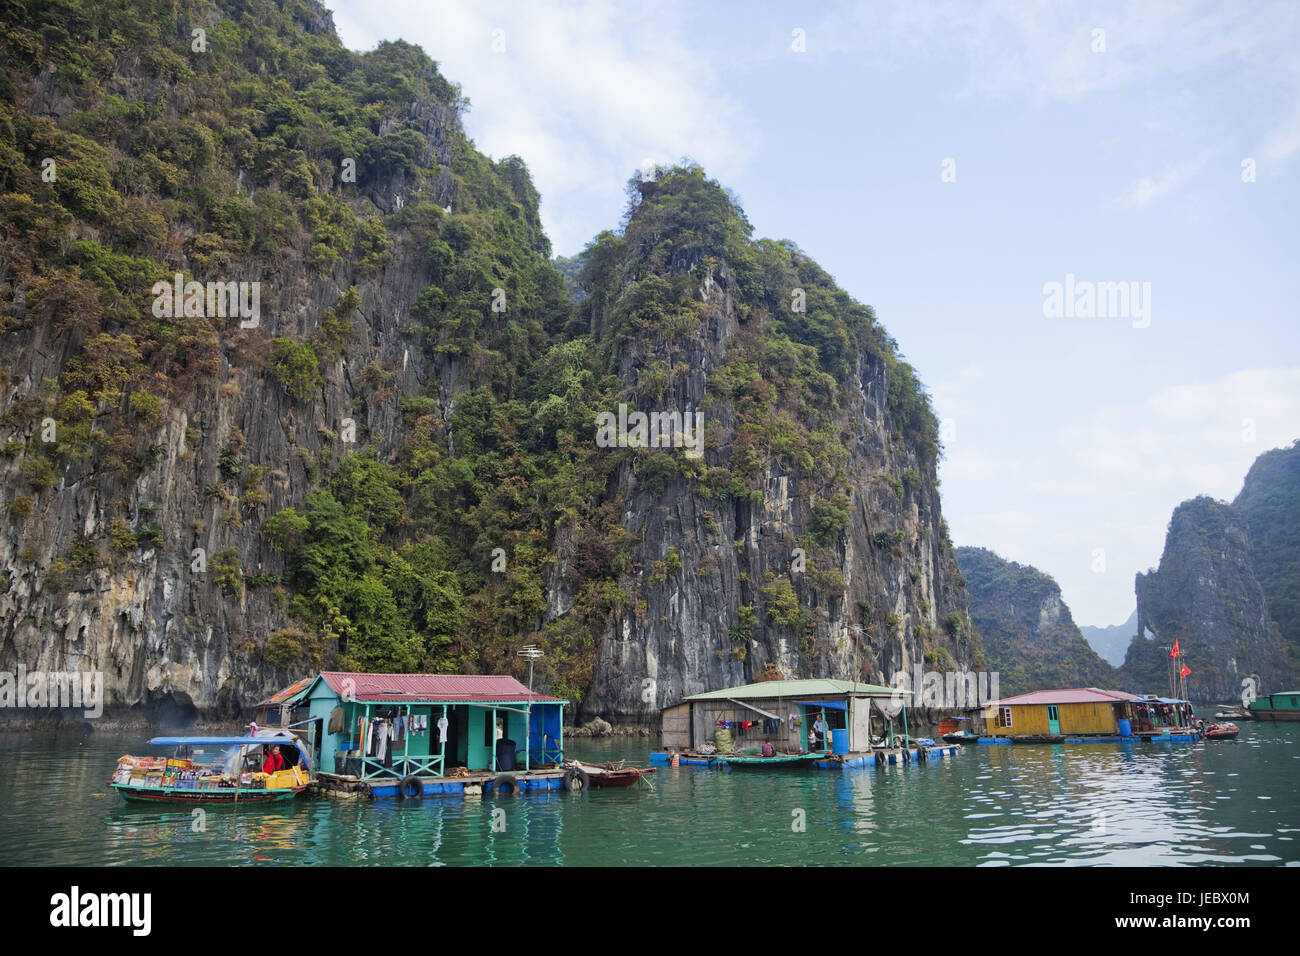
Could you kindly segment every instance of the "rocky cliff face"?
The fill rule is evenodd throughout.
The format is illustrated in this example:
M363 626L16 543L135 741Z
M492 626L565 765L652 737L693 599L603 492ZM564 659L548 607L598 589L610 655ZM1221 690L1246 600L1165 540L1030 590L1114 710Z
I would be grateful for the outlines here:
M138 6L98 23L48 10L7 11L3 188L5 192L3 457L0 478L8 518L0 543L9 588L0 598L0 669L103 671L110 708L228 716L280 686L307 663L270 664L264 654L269 636L293 623L281 578L286 559L264 533L265 518L303 500L347 455L363 447L386 459L404 439L402 398L421 395L446 420L457 395L487 377L449 349L438 350L412 319L418 297L435 275L436 236L457 231L456 205L467 230L485 207L518 208L514 165L491 166L469 146L459 124L457 94L423 55L400 43L361 57L343 52L325 11L310 4ZM259 283L260 316L217 317L204 305L175 319L156 314L153 283L173 276ZM373 91L346 124L313 123L314 97L276 84L296 67L315 71L317 97L328 98L331 80ZM521 195L535 253L540 268L548 249L536 226L536 196ZM76 77L68 65L85 49L99 50L94 77ZM311 345L306 365L275 356L278 341ZM203 27L211 42L202 52L191 46L191 28ZM50 179L42 179L44 157L56 160ZM135 117L135 126L112 122L122 111ZM48 43L28 44L43 23Z
M752 243L740 236L700 243L701 222L679 218L676 190L699 194L691 209L717 202L717 235L742 224L740 216L696 170L680 182L640 181L642 197L621 240L598 244L587 253L602 264L588 271L584 314L596 336L612 343L611 362L632 408L700 411L706 435L703 459L693 463L679 452L644 452L620 465L614 479L638 573L627 583L637 599L608 623L583 710L640 720L691 693L757 680L770 665L787 676L823 676L881 681L918 660L940 670L971 666L979 658L941 511L935 475L933 420L909 424L910 373L867 310L848 299L809 259L787 244ZM688 332L661 316L627 336L617 332L628 302L655 281L682 290L674 309L689 311ZM826 329L823 347L814 352L805 319Z
M1242 519L1248 533L1253 566L1270 614L1288 645L1292 662L1300 662L1300 440L1288 447L1271 450L1258 457L1247 474L1241 491L1232 503L1232 511Z
M639 179L623 234L602 234L581 257L578 296L568 296L539 224L537 194L518 158L490 162L463 135L459 92L421 51L399 42L362 55L343 51L323 9L309 0L210 3L133 3L102 17L12 3L3 15L0 138L0 315L6 361L0 396L3 594L0 598L0 670L103 671L111 711L227 717L317 667L523 673L518 645L542 645L537 687L571 697L585 712L639 723L687 693L758 678L769 663L787 674L882 679L917 657L942 670L982 662L938 502L935 418L914 375L876 319L790 243L753 242L741 210L695 167ZM662 448L602 442L596 417L621 408L703 418L703 435ZM184 282L258 282L259 316L215 313L202 298L177 312L158 309L156 285L181 273Z
M1196 700L1233 701L1241 696L1244 679L1253 678L1257 687L1278 689L1295 681L1289 652L1271 615L1256 574L1247 527L1231 505L1200 496L1182 504L1173 512L1159 568L1135 577L1140 634L1154 634L1133 639L1123 667L1126 683L1154 693L1168 692L1168 650L1176 637L1191 673L1187 679L1188 693Z
M989 669L999 673L999 690L1004 697L1040 689L1096 686L1104 689L1117 687L1118 678L1114 670L1092 650L1073 621L1069 608L1063 603L1058 585L1051 577L1034 568L1005 560L989 550L962 546L956 550L958 565L966 580L970 601L970 617L980 634Z

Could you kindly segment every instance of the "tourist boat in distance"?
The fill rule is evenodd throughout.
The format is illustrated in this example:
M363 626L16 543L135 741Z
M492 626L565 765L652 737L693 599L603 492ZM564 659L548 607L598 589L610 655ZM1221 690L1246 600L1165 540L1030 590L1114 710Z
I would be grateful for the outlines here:
M1204 735L1207 740L1221 740L1236 739L1239 734L1239 729L1236 724L1229 722L1227 723L1214 723L1207 726L1204 731Z
M1294 690L1258 697L1251 702L1249 708L1252 718L1258 720L1273 720L1300 721L1300 690Z
M128 755L120 758L114 776L106 785L129 802L245 805L283 802L295 798L308 788L311 776L310 756L299 737L287 730L263 730L252 736L200 737L155 737L148 742L150 746L173 747L172 757L140 758ZM294 757L293 766L268 774L260 771L273 746Z

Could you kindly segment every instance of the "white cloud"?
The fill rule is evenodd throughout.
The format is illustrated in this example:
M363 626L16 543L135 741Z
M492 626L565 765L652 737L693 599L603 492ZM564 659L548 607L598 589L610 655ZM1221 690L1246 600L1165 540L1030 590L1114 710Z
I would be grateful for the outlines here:
M1130 207L1139 207L1147 205L1154 200L1171 192L1190 180L1205 164L1203 159L1169 168L1155 178L1143 177L1123 200L1123 204Z
M1170 515L1178 503L1200 494L1231 501L1240 490L1246 473L1260 454L1300 438L1300 368L1244 369L1212 380L1169 385L1129 401L1080 406L1077 414L1052 432L979 436L957 447L943 465L944 508L956 543L989 547L1011 560L1031 564L1054 576L1068 595L1077 623L1117 623L1134 608L1133 574L1158 564ZM1095 549L1103 551L1104 568L1094 570Z
M495 157L518 154L526 161L543 196L542 219L557 251L573 252L593 236L592 228L562 211L565 200L600 201L613 209L604 221L613 222L622 203L622 185L647 157L670 163L689 155L718 177L736 174L757 134L715 74L712 57L693 47L688 8L671 4L632 8L596 3L510 5L442 0L432 6L416 0L382 0L361 5L341 1L336 18L344 43L353 48L372 48L381 38L397 36L423 46L449 80L461 83L473 106L466 123L480 149ZM494 36L505 48L494 53Z
M1279 163L1300 152L1300 108L1282 125L1267 137L1261 150L1262 158L1270 162Z

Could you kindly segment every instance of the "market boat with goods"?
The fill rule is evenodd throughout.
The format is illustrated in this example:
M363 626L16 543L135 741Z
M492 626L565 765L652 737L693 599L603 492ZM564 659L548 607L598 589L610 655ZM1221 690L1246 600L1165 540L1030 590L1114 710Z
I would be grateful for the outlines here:
M148 745L174 748L171 757L138 757L127 755L119 758L113 778L105 785L132 802L263 804L290 800L307 790L311 776L310 756L299 737L289 731L262 731L250 736L208 737L155 737Z

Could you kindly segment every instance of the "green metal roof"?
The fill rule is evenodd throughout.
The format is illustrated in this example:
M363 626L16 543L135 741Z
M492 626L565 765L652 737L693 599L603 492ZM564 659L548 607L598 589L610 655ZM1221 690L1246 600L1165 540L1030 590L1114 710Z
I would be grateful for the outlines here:
M892 687L832 679L795 679L797 680L768 681L711 691L684 697L683 701L723 700L739 697L751 699L764 699L838 695L862 695L891 696L896 693L910 697L910 691L901 691Z

